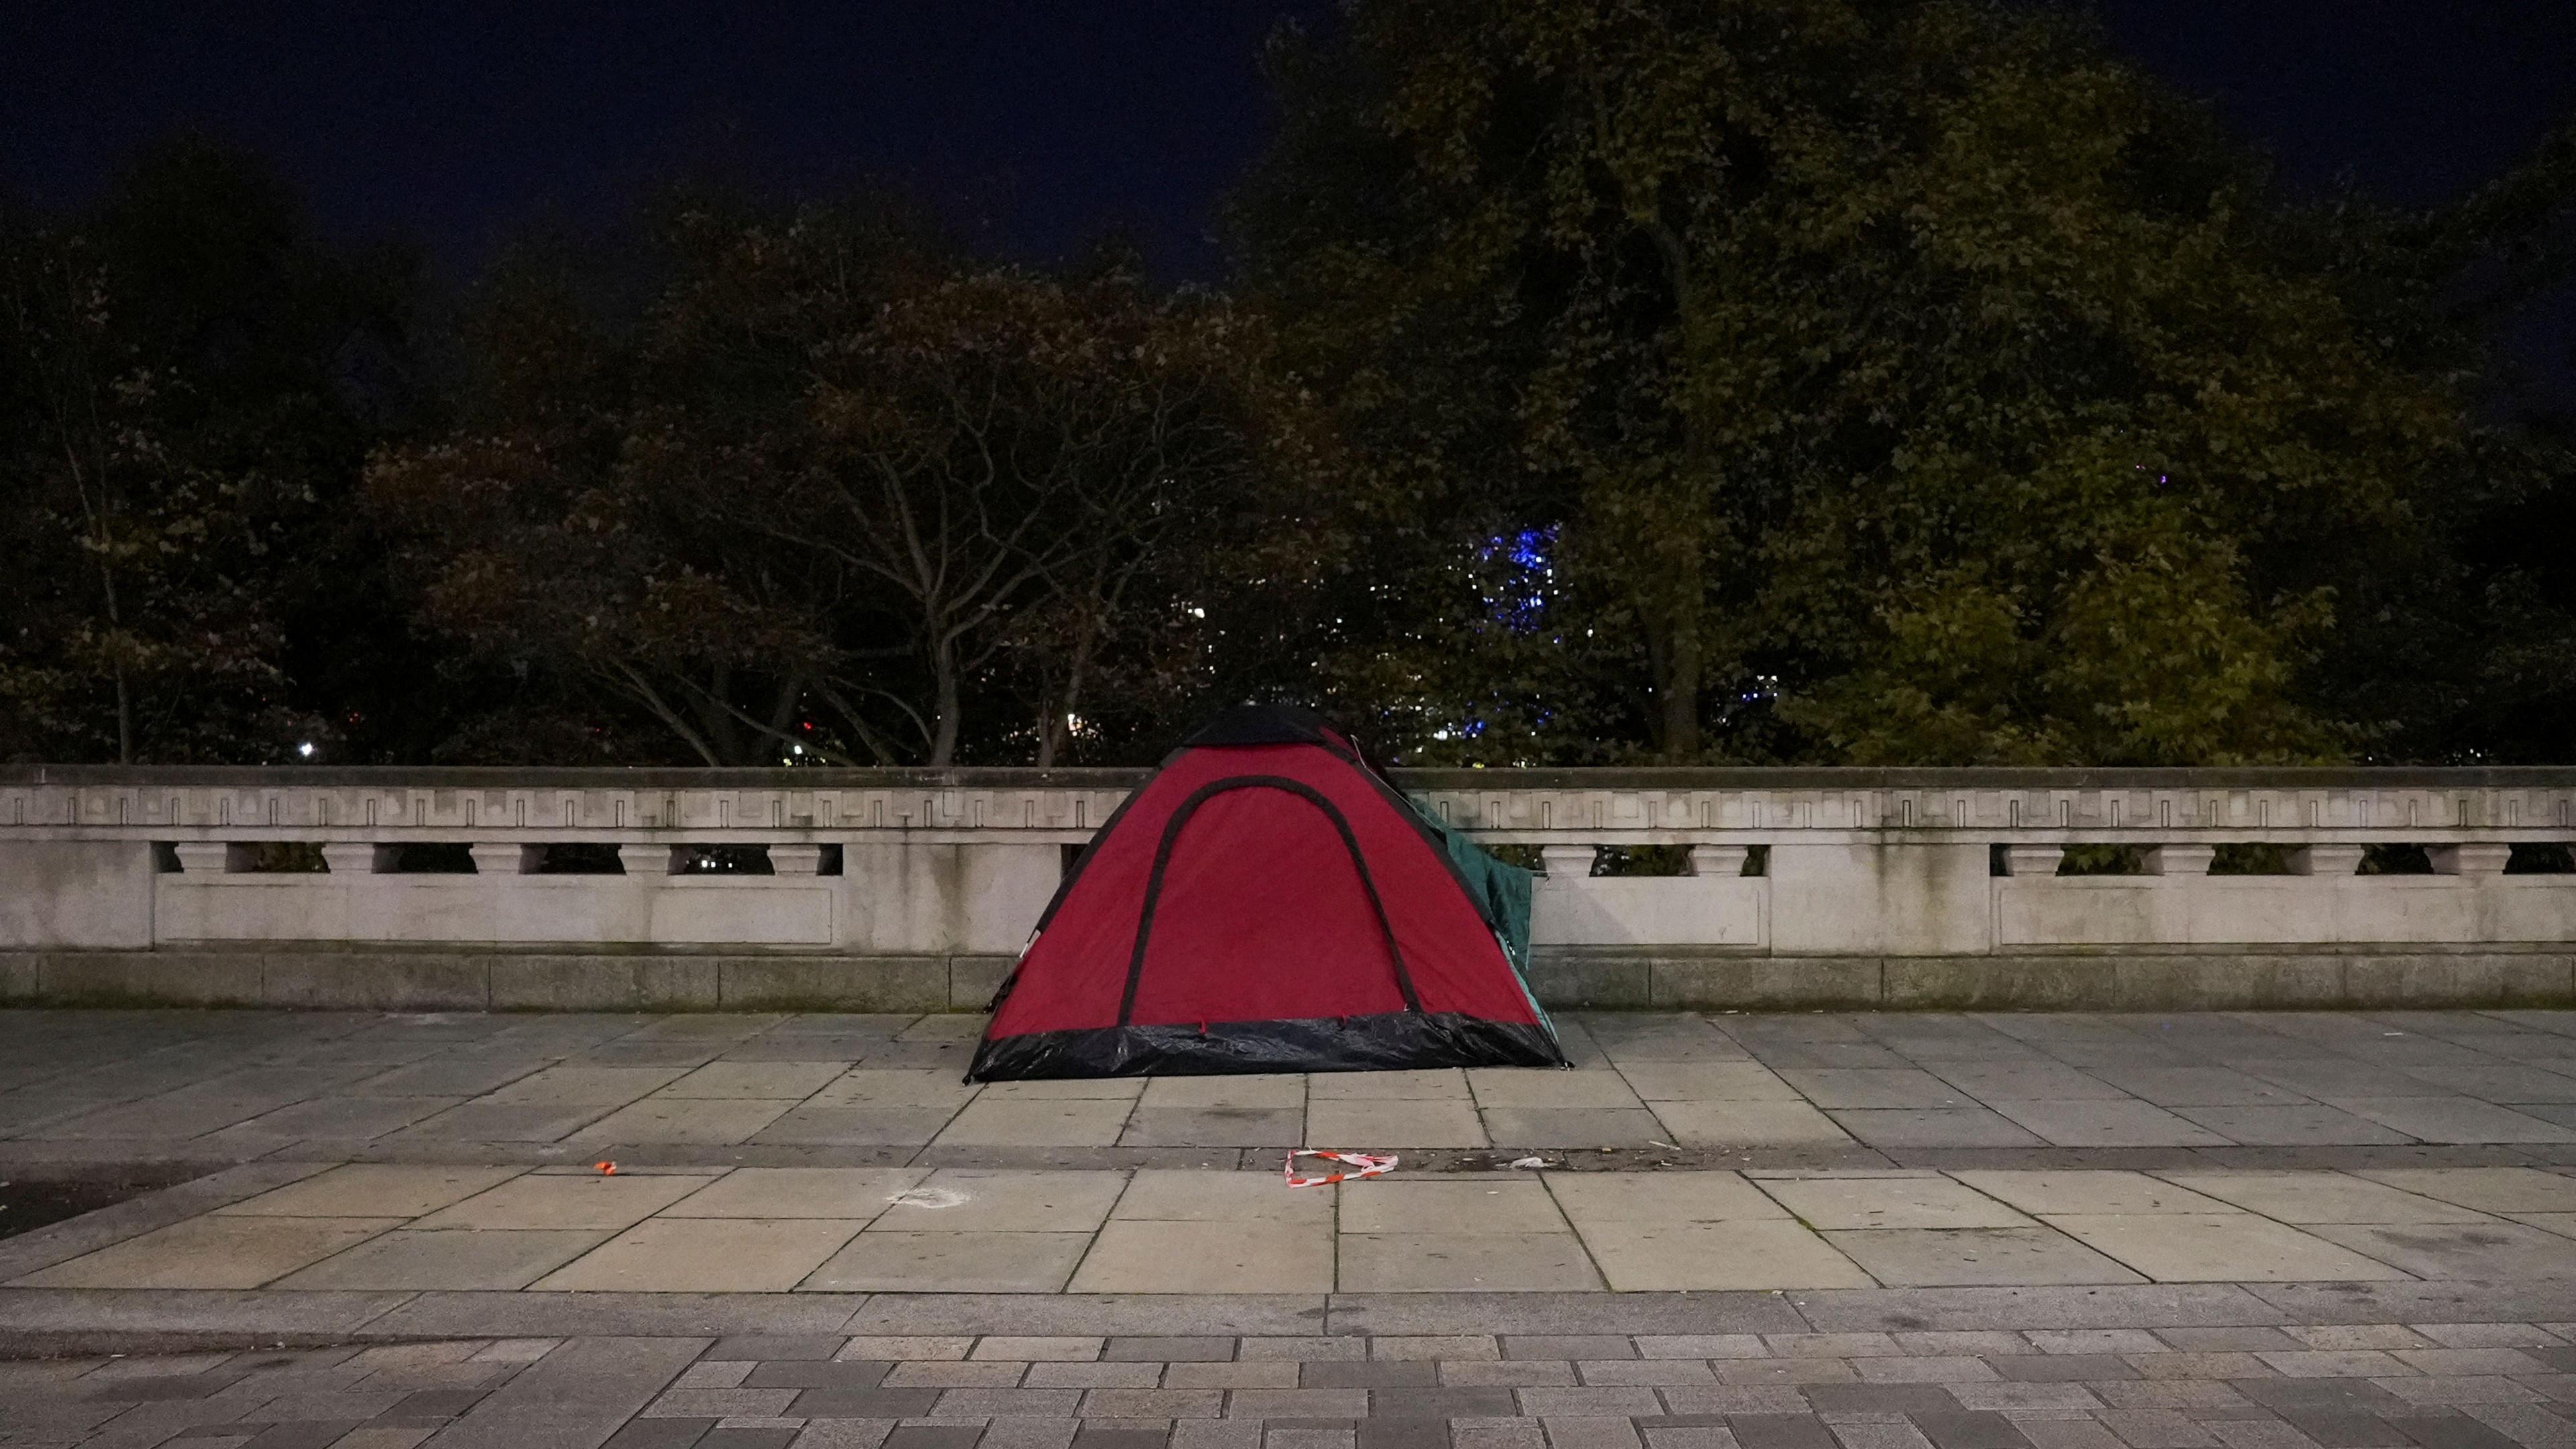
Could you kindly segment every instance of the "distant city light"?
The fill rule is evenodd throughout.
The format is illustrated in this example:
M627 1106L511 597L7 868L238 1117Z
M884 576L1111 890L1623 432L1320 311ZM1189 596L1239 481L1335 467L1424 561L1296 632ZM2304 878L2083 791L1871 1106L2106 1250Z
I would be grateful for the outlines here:
M315 755L317 746L312 742L307 741L298 744L297 751L299 756L309 759Z

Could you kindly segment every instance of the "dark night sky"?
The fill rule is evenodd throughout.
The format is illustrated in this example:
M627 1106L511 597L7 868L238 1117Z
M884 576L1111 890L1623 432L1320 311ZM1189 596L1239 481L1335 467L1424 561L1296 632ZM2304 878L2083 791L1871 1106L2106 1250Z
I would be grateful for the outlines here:
M905 180L993 250L1036 260L1065 255L1111 226L1130 229L1166 276L1213 279L1222 260L1207 234L1211 204L1259 145L1266 111L1255 63L1260 38L1281 14L1328 15L1330 0L1123 0L1046 4L985 0L711 5L651 0L439 5L12 4L0 18L0 184L47 203L78 201L132 147L187 124L272 156L331 232L417 237L444 276L467 276L500 240L538 220L596 221L647 181L692 166L800 190L874 173ZM2576 107L2576 0L2108 0L2099 8L2119 46L2187 91L2213 98L2236 128L2272 153L2292 185L2319 185L2343 174L2400 201L2441 201L2497 171Z

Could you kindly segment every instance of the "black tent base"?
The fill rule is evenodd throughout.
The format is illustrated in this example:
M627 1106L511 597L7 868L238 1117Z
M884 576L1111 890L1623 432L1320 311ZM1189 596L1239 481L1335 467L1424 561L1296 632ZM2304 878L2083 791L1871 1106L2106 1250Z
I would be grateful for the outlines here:
M966 1077L970 1081L1021 1080L1112 1076L1392 1070L1498 1066L1557 1067L1567 1063L1544 1025L1487 1021L1459 1014L1407 1012L1365 1016L1178 1025L1138 1025L1018 1035L983 1041Z

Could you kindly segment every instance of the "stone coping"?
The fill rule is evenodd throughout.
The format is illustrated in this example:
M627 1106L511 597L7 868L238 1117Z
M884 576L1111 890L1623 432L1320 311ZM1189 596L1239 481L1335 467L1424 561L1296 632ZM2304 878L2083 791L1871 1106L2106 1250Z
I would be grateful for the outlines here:
M2320 789L2576 788L2576 766L2074 767L1885 768L1881 767L1609 766L1552 768L1395 768L1388 772L1399 785L1421 790L1915 790ZM188 766L37 764L0 766L0 787L74 787L152 786L483 789L769 789L858 790L894 788L1125 789L1142 781L1150 771L1143 767L765 768L618 768L439 766Z

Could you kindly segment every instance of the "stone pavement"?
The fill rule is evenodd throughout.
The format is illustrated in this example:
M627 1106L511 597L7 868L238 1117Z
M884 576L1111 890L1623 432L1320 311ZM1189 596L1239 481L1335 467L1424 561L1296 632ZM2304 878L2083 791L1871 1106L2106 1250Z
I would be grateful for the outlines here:
M1331 1144L1459 1155L1615 1150L1619 1165L2066 1166L2089 1160L2184 1165L2419 1162L2423 1144L2481 1147L2477 1162L2576 1162L2576 1012L2198 1014L1581 1014L1559 1021L1575 1072L1515 1070L961 1085L981 1017L711 1014L666 1016L24 1011L0 1011L0 1141L11 1157L569 1162L621 1150L672 1165L1272 1166L1278 1147Z
M189 1182L0 1243L1 1445L833 1445L1489 1449L2487 1449L2576 1447L2576 1014L1594 1016L1562 1023L1578 1069L961 1086L977 1018L0 1012L0 1176L151 1162L202 1168ZM1286 1188L1280 1149L1299 1144L1402 1152L1395 1176L1328 1189Z

